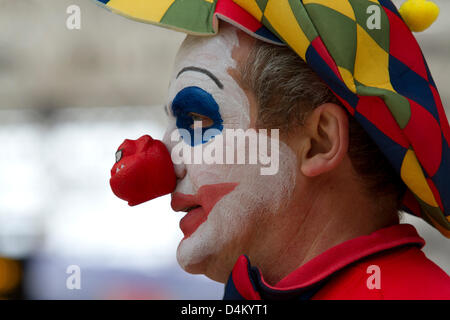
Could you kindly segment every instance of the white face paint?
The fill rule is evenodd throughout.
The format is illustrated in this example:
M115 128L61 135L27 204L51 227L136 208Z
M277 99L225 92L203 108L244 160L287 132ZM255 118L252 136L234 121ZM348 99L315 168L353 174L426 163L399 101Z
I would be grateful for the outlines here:
M178 261L183 268L203 262L209 256L222 254L227 245L235 242L238 237L243 238L246 231L246 225L252 221L252 216L277 212L282 203L287 203L295 183L296 157L289 147L280 141L279 152L280 157L279 170L276 175L261 175L261 165L215 164L188 164L174 165L179 180L175 192L190 195L196 195L201 187L211 185L220 185L226 183L233 183L237 185L231 192L227 193L214 204L206 220L198 226L193 233L183 239L178 247L177 254ZM244 91L227 71L237 65L232 56L232 49L240 44L235 28L225 28L215 37L198 37L188 36L182 45L176 59L174 75L169 88L168 106L171 122L164 139L170 152L175 145L170 140L170 135L176 128L176 120L171 110L173 100L181 90L193 86L201 88L210 94L218 104L220 115L223 121L223 129L230 128L247 130L250 126L249 101ZM222 90L207 74L195 71L186 71L177 76L181 70L188 67L204 68L214 75L223 85ZM203 198L207 202L215 196L206 193ZM202 145L192 147L193 151ZM243 249L246 243L242 243Z

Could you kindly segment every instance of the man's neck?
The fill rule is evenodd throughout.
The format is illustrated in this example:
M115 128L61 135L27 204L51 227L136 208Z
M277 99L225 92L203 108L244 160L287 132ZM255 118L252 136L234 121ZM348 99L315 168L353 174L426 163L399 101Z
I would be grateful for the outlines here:
M330 248L350 239L369 234L384 227L398 223L398 217L395 210L387 211L374 204L374 200L361 194L360 185L342 182L340 183L328 183L324 185L319 185L309 190L308 195L299 195L303 199L309 199L308 204L303 201L287 209L290 213L297 215L298 219L294 225L287 224L277 232L267 237L266 243L272 243L270 252L264 256L256 255L257 259L255 263L261 270L266 282L273 285L293 271Z

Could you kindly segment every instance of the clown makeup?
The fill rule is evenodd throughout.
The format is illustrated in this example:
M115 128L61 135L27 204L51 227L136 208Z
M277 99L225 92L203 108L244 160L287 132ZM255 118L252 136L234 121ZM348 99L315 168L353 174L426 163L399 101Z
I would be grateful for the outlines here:
M198 273L205 271L191 267L200 265L214 257L217 261L231 247L243 254L248 247L246 234L256 227L260 219L280 211L281 205L288 202L295 182L296 156L288 146L279 141L279 154L280 160L278 173L274 175L260 175L261 165L237 164L176 164L175 169L178 180L176 189L172 196L172 206L175 211L187 211L186 216L180 221L180 226L185 236L178 246L177 259L181 266L190 272ZM176 59L174 74L170 84L168 109L170 125L165 134L164 141L170 152L175 147L170 138L173 131L181 129L192 130L193 121L201 121L202 127L215 128L219 134L226 128L247 130L251 126L249 98L229 72L238 65L232 56L233 49L239 46L240 41L235 27L226 27L215 37L200 37L188 36L182 45ZM214 142L214 136L197 146L193 141L184 140L194 150Z

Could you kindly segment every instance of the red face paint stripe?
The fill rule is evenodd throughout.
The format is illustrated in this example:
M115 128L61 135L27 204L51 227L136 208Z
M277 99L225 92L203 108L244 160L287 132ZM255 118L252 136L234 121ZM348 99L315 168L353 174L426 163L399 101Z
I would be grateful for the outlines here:
M238 183L218 183L220 184L205 185L200 187L196 195L183 194L178 192L172 194L171 206L174 211L182 211L183 209L195 206L200 206L200 208L194 209L186 214L180 221L180 226L185 236L183 240L192 235L198 228L202 224L206 221L211 211L219 200L229 193L234 190Z

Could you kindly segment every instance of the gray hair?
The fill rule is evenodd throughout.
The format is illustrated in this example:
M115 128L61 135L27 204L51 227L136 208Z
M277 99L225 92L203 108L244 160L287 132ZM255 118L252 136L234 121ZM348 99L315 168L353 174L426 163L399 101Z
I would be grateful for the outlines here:
M253 92L258 104L258 111L257 126L263 128L277 128L288 131L294 126L303 125L309 113L317 107L328 102L334 103L344 107L324 82L318 76L292 49L257 41L251 50L246 60L239 66L241 75L242 85ZM373 197L382 197L394 200L396 208L400 207L402 197L406 189L404 184L387 159L366 132L353 117L349 115L349 146L348 153L354 169L367 192Z

